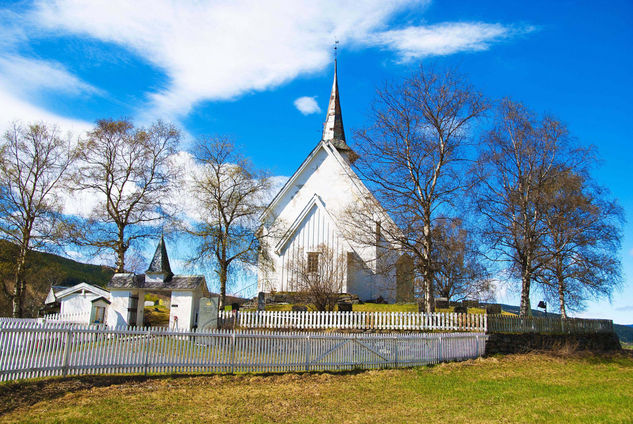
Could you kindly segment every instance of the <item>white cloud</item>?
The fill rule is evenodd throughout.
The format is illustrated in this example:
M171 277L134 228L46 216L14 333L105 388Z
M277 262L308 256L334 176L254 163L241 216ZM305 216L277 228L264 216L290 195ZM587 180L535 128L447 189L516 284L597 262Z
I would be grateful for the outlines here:
M322 112L316 101L315 97L302 96L304 97L297 98L294 102L294 106L304 115Z
M2 112L2 118L0 121L0 132L4 133L8 126L13 121L29 122L38 121L56 125L64 131L69 131L76 136L81 135L92 127L91 123L85 121L66 118L32 104L13 94L7 90L0 84L0 109Z
M42 90L48 90L61 92L74 95L83 94L101 94L100 90L84 82L69 72L59 63L34 59L25 58L18 55L8 55L0 59L0 72L3 76L3 80L5 81L4 88L8 90L13 90L20 93L31 92L38 92Z
M134 2L123 0L66 0L44 1L37 2L31 20L54 34L70 34L90 37L126 48L165 72L168 77L166 85L148 95L148 104L142 106L146 117L176 119L183 117L200 101L231 99L249 92L270 89L302 75L319 71L331 62L332 43L338 37L348 49L377 45L397 50L399 54L410 58L468 50L480 50L509 32L501 24L443 24L425 27L414 27L390 31L387 24L401 11L426 5L430 1L402 0L389 1L375 0L361 2L334 0L315 2L308 0L282 1L182 2L171 0L138 0Z
M387 47L398 52L401 61L405 62L430 56L447 55L465 51L479 51L488 49L492 43L507 38L520 32L527 32L532 31L534 27L526 27L519 30L500 24L491 24L479 22L469 23L454 23L448 22L429 26L411 26L406 28L386 31L372 35L371 40L375 43Z

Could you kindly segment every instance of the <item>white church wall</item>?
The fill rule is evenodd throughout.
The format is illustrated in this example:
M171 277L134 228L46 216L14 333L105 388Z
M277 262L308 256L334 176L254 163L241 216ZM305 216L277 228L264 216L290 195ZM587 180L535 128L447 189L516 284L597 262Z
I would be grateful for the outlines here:
M343 221L342 217L351 204L366 195L354 182L355 176L347 173L342 158L336 158L337 153L327 151L320 147L301 172L291 183L293 184L271 211L270 216L276 218L277 231L282 228L281 234L294 229L294 234L278 253L273 251L280 238L269 240L272 264L275 271L259 269L258 287L260 291L294 291L289 282L289 266L298 252L314 251L322 243L335 252L346 255L351 252L357 257L361 264L350 276L343 291L356 294L363 299L374 299L380 296L388 300L396 298L391 293L391 285L396 286L390 275L375 275L377 270L376 247L356 244L344 238L338 225ZM317 194L319 204L312 207L299 226L290 228L311 201Z
M284 291L292 291L298 289L292 286L292 279L293 265L297 259L297 255L301 254L305 255L309 252L318 251L320 246L325 246L337 255L345 255L349 248L347 244L338 234L334 223L326 211L321 208L317 205L314 205L304 220L279 256L280 271L279 276L279 290ZM347 286L343 286L343 292L347 290Z

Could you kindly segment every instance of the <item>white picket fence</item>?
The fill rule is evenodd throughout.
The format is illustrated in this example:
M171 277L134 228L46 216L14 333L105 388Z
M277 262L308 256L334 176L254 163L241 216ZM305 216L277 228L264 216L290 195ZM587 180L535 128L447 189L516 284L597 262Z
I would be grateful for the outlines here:
M487 328L487 316L483 314L437 313L395 312L365 312L355 311L351 312L295 311L238 311L236 315L231 311L220 311L219 321L239 328L260 329L340 329L375 330L448 331L464 331L485 332Z
M43 316L43 320L47 322L63 322L67 323L88 324L90 319L90 313L86 313L64 314L57 313L55 314L48 314Z
M218 373L346 370L360 368L406 367L473 358L484 355L486 337L483 333L381 334L309 333L218 330L208 332L178 331L162 328L127 328L109 329L99 326L82 326L67 324L2 321L0 325L0 381L43 377L87 374L170 373L187 373L210 372Z

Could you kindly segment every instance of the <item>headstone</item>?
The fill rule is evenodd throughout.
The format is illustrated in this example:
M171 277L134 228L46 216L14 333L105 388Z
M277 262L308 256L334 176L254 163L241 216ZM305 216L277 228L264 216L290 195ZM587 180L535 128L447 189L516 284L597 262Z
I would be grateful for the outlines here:
M501 314L502 312L502 310L501 305L497 304L491 304L486 306L486 313L489 314Z
M460 305L455 307L453 312L458 313L467 313L467 307L463 306L464 305Z
M265 309L265 294L264 292L260 292L258 293L257 304L257 310L260 311L264 311Z
M435 304L436 308L443 309L449 308L450 307L450 303L447 298L443 297L439 297L435 299Z
M240 307L240 304L236 302L235 302L231 304L232 310L234 312L235 312L239 311Z
M478 308L479 306L479 301L477 300L464 300L463 299L462 304L468 308Z
M308 311L308 307L304 305L293 305L292 307L292 311L297 311L306 312Z
M338 304L338 311L341 312L351 312L353 308L351 303L343 302L339 303Z
M212 297L208 298L202 297L199 302L198 323L198 330L212 330L218 328L218 317L219 301L219 297Z

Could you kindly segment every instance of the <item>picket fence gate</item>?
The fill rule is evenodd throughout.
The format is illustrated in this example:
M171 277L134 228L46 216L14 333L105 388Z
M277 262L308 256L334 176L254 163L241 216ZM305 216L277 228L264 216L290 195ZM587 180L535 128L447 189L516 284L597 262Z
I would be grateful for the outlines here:
M437 313L393 312L369 312L353 311L347 312L333 311L238 311L220 311L219 318L221 323L229 324L235 327L253 329L346 329L369 330L452 331L464 331L485 332L487 328L487 316L483 314Z
M221 330L204 332L175 330L164 328L123 328L111 329L95 325L87 326L58 323L41 323L10 321L1 321L0 326L0 381L43 377L90 374L169 373L206 373L322 371L414 366L479 357L484 354L486 337L483 333L377 334L310 333Z

